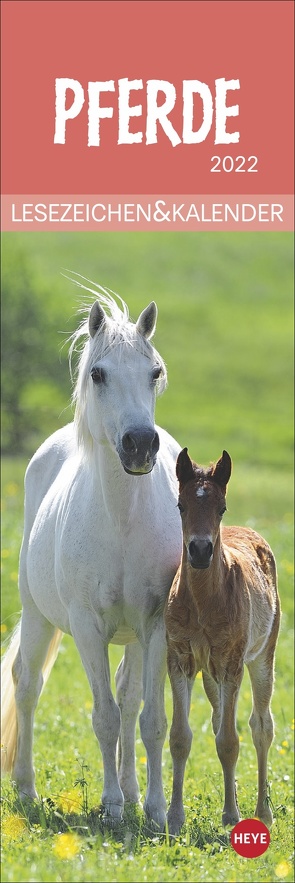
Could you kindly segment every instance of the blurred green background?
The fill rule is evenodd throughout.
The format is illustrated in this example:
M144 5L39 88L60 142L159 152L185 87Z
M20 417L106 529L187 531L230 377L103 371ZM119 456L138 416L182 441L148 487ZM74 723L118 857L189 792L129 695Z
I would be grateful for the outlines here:
M189 445L192 456L204 463L220 454L220 447L227 447L236 462L275 466L285 472L292 464L293 342L293 262L292 233L258 233L32 233L3 233L2 242L2 415L3 453L32 453L38 443L59 426L72 419L66 339L77 325L76 313L84 294L62 276L63 269L68 268L118 292L128 305L133 319L152 298L158 303L159 315L155 342L168 366L169 389L157 405L157 420L176 436L181 445Z

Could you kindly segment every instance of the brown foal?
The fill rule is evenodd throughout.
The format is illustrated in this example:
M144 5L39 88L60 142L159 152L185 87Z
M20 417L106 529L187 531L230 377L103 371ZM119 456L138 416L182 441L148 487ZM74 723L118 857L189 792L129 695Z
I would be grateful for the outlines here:
M165 616L168 651L168 669L173 695L173 716L170 734L170 747L173 763L173 793L168 815L169 832L178 834L185 818L183 804L183 784L186 762L191 748L192 734L188 721L192 688L197 671L202 670L203 684L213 709L212 722L218 756L222 765L224 780L224 802L222 821L224 825L235 825L239 820L235 783L235 771L239 750L239 741L236 726L237 703L245 663L248 668L252 686L253 708L249 722L258 762L258 797L255 814L269 826L272 822L272 813L268 802L267 785L267 758L274 731L270 705L274 675L274 655L280 620L280 605L278 596L275 558L267 542L253 529L241 527L221 527L221 518L226 509L226 489L231 473L231 458L225 450L217 463L205 469L192 462L185 447L178 456L176 471L179 482L179 507L182 519L183 547L181 564L175 577L166 603Z

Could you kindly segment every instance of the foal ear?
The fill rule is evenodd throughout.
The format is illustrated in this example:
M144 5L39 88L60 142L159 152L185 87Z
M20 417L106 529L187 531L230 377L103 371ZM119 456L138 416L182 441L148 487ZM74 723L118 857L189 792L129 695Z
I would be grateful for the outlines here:
M188 449L184 448L179 454L177 459L176 468L176 473L180 486L184 485L190 480L195 478L195 474L193 468L192 462L188 454Z
M230 457L228 453L224 450L221 458L216 463L212 473L211 479L215 481L219 485L225 488L229 480L231 474L232 462Z
M136 324L136 329L144 338L148 339L152 337L155 331L158 313L156 304L153 300L142 312L139 317Z
M92 339L103 323L107 318L105 313L98 301L95 301L90 311L89 318L89 332Z

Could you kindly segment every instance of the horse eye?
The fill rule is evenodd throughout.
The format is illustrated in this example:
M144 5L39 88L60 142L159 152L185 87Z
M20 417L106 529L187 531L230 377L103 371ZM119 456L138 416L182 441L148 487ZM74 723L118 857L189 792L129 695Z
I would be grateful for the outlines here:
M225 506L220 510L219 514L221 518L226 511L226 506Z
M184 512L184 507L179 500L177 504L179 510L181 514Z
M155 367L152 372L152 380L155 382L161 376L162 372L162 367L159 365Z
M104 382L105 378L105 373L103 369L97 366L96 366L91 369L91 376L94 383L97 384Z

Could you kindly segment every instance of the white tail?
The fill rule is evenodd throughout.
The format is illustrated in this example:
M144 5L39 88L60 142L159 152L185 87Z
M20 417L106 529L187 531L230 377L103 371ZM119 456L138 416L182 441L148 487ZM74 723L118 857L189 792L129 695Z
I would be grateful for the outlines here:
M16 708L14 694L14 685L12 675L12 667L18 651L20 642L21 619L14 631L6 652L1 663L1 770L2 774L11 772L13 765L16 748L17 736L17 731ZM54 634L49 646L47 654L42 671L43 675L43 687L47 681L57 656L60 644L64 633L57 629Z

